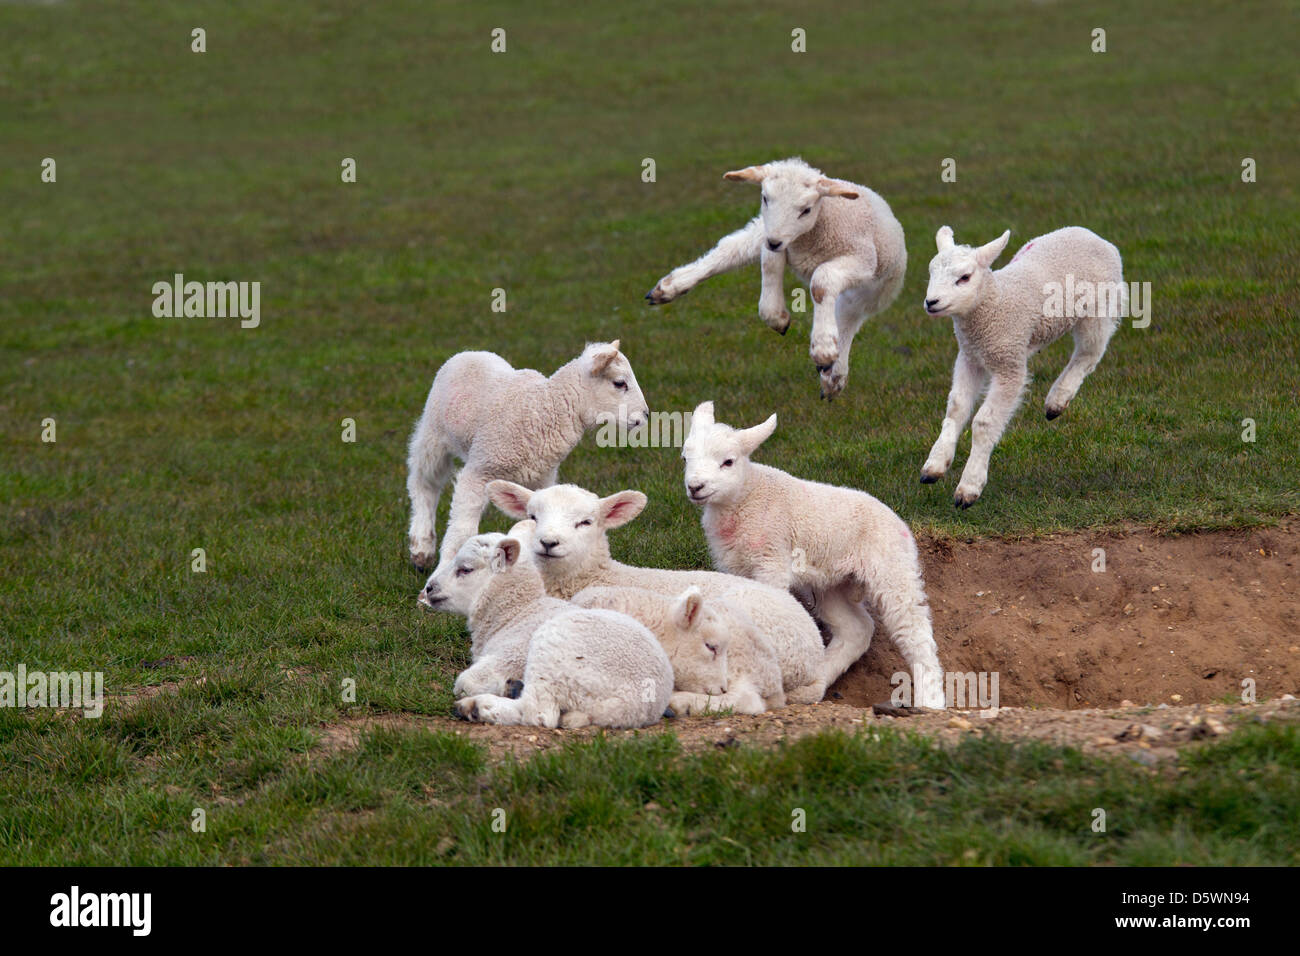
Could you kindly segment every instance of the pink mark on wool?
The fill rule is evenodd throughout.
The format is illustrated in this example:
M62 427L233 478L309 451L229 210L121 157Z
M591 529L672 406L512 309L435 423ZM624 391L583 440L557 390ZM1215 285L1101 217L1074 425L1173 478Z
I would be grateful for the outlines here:
M749 549L753 551L757 551L763 548L767 540L766 534L757 533L746 538L746 544Z
M724 543L731 543L736 536L737 528L737 523L736 518L732 515L727 515L719 520L716 531L719 537Z
M1016 261L1022 255L1026 252L1033 246L1034 242L1032 240L1021 248L1012 259L1012 262Z

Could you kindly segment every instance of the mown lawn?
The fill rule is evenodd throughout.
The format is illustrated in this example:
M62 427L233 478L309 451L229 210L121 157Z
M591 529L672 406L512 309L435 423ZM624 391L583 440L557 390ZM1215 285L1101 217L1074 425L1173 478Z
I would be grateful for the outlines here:
M535 839L490 840L481 828L478 754L446 738L375 735L355 754L302 762L319 723L368 709L445 714L451 677L468 659L461 623L416 612L417 577L405 566L404 442L438 364L455 351L482 347L548 372L593 339L621 338L652 407L672 412L714 398L722 420L750 425L776 410L782 422L761 457L800 475L869 489L922 531L950 536L1013 535L1134 523L1168 530L1265 523L1300 506L1300 388L1297 375L1296 8L1292 3L1069 4L928 2L853 7L817 0L792 9L678 2L606 5L575 18L570 4L542 3L0 4L0 669L103 670L111 693L207 674L207 684L87 723L1 711L0 861L408 860L452 833L454 861L590 859L656 861L948 861L964 833L987 861L1295 860L1294 828L1258 847L1222 837L1188 780L1151 784L1152 809L1127 839L1103 844L1035 787L1021 816L971 794L1060 760L1084 770L1042 772L1082 807L1135 773L1041 750L979 745L942 757L911 741L868 746L827 737L781 753L679 757L668 743L594 744L489 778ZM944 222L972 242L1012 229L1014 245L1062 224L1084 224L1119 245L1128 279L1152 283L1151 327L1123 329L1065 417L1044 422L1041 401L1069 351L1062 342L1034 360L1037 381L992 462L989 487L975 509L952 510L956 472L935 487L916 480L941 418L955 346L950 327L920 310L934 232ZM721 181L723 170L793 153L884 194L909 235L909 277L900 301L858 335L848 391L831 406L819 401L803 315L784 339L757 320L757 270L712 279L683 300L652 311L640 299L657 278L754 214L754 190ZM632 563L702 567L708 558L673 449L599 449L589 437L562 474L601 493L637 486L652 503L614 549ZM180 272L188 279L261 282L261 321L154 318L152 284ZM930 776L893 793L895 817L860 813L877 791L805 781L819 773L904 779L920 763ZM805 783L831 823L818 839L792 840L785 806ZM932 814L934 841L901 846L883 821ZM600 776L632 781L571 818L562 808ZM1237 751L1226 750L1200 768L1226 801ZM1295 802L1296 770L1278 769L1264 810ZM717 803L705 791L733 776L756 787ZM209 842L189 833L191 807L210 806ZM638 816L648 787L671 812L656 822ZM1286 733L1231 746L1296 747ZM605 827L600 840L570 841L573 826ZM492 28L507 29L507 53L489 52ZM807 30L807 54L789 51L793 28ZM358 182L339 181L344 157L357 159ZM943 158L957 159L957 183L939 181ZM207 53L190 52L192 28L207 30ZM1095 26L1107 29L1107 53L1089 51ZM357 680L357 704L339 700L342 679ZM57 160L57 183L40 182L43 158ZM1241 182L1242 158L1256 160L1258 182ZM57 443L40 441L44 418L56 419ZM192 549L205 549L207 572L191 573ZM357 442L341 441L342 419L356 420ZM507 290L506 313L489 308L496 287ZM657 182L641 182L644 158L656 160ZM712 829L749 849L693 836Z

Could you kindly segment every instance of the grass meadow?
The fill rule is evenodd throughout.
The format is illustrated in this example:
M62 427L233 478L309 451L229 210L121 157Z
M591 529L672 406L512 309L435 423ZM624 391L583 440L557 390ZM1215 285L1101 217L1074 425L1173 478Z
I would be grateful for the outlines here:
M418 611L406 552L405 442L437 367L455 351L484 348L548 373L593 340L619 337L653 409L687 411L706 398L734 425L781 417L759 458L802 476L870 490L924 534L963 538L1130 526L1182 531L1268 524L1300 507L1297 135L1294 2L908 3L616 3L585 9L540 2L0 4L0 669L104 671L110 696L177 681L181 690L108 707L100 720L0 708L0 863L1300 863L1300 738L1294 729L1252 728L1162 774L1064 749L979 739L947 752L913 736L825 734L775 750L684 755L672 738L600 739L504 767L455 735L380 729L339 754L315 750L320 726L360 713L448 714L452 677L469 661L463 623ZM1120 247L1127 279L1152 284L1151 326L1122 329L1064 417L1045 422L1041 402L1070 350L1060 342L1033 359L1034 384L992 460L988 488L974 509L953 510L957 470L933 487L916 480L939 427L956 349L950 325L920 308L936 229L947 222L969 243L1012 230L1011 247L1064 224L1086 225ZM908 233L909 275L900 300L858 334L847 391L827 406L807 353L808 312L781 338L757 319L758 268L711 279L682 300L651 310L641 298L658 278L755 214L756 190L721 180L723 171L791 154L882 193ZM619 559L659 567L708 566L698 515L685 498L676 449L599 449L590 435L562 468L562 477L601 493L639 487L652 503L613 543ZM153 317L154 282L260 281L261 320ZM1120 807L1105 840L1089 831L1089 808ZM493 807L510 808L507 835L490 831ZM808 809L808 832L790 833L791 807ZM193 807L208 809L207 833L190 831ZM488 49L494 27L508 31L505 54ZM1093 27L1106 28L1107 52L1091 52ZM793 28L807 30L807 53L791 52ZM41 182L43 158L57 160L57 182ZM343 159L356 159L357 182L340 182ZM357 702L340 701L342 679L356 680ZM206 29L206 53L191 52L193 28ZM506 289L507 311L491 311L492 289ZM192 549L205 549L206 572L191 572ZM356 421L356 442L341 441L343 418Z

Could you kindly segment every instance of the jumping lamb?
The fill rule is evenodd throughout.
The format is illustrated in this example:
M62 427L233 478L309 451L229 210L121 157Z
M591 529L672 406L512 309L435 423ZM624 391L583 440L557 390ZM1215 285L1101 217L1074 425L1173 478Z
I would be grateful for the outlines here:
M581 354L548 377L530 369L515 369L495 353L476 351L456 353L437 372L422 414L409 442L408 489L413 509L408 539L411 559L417 570L428 572L434 563L435 519L440 493L454 471L455 458L465 463L456 480L447 528L444 534L438 561L448 561L475 532L487 501L484 486L493 479L504 478L540 487L556 483L559 466L588 430L610 417L624 416L630 429L648 421L649 412L631 366L615 342L589 344Z
M822 398L831 399L846 387L852 341L866 319L891 305L902 288L906 266L904 231L885 200L866 186L827 177L797 157L725 173L724 179L760 184L762 192L760 214L741 229L722 238L710 252L664 276L645 297L654 305L672 301L711 276L760 260L762 280L758 314L768 326L784 335L791 320L785 305L783 281L787 263L799 280L809 284L814 304L810 354L820 373Z
M775 651L745 611L732 601L705 597L699 586L691 586L675 598L642 588L624 587L596 587L583 589L574 596L573 603L583 607L599 607L623 612L645 624L660 641L673 665L675 691L669 705L678 716L730 709L738 713L757 714L786 705L780 667Z
M574 728L592 724L615 728L645 727L658 721L668 705L673 689L673 673L668 657L652 633L633 618L613 611L581 608L546 595L540 573L530 560L520 561L521 545L516 539L496 534L472 536L453 557L430 577L418 600L424 605L466 615L471 632L473 664L456 679L457 713L468 719L492 723ZM506 695L522 678L522 687L516 699Z
M826 689L843 671L829 667L819 629L802 605L785 591L729 574L699 570L670 570L634 567L612 560L606 532L632 521L648 503L644 493L627 489L604 498L573 485L557 485L534 491L508 481L494 481L487 486L491 501L506 514L519 519L531 519L534 525L530 540L533 560L540 570L548 593L568 600L587 587L640 587L673 597L694 584L709 599L729 600L744 608L777 655L786 699L793 704L820 701Z
M945 225L935 235L938 251L930 263L925 308L930 315L951 317L959 348L941 432L921 470L921 482L932 483L944 475L954 459L957 443L983 390L988 394L972 423L972 449L954 496L955 507L967 508L978 499L985 485L990 456L1021 400L1028 379L1027 358L1070 331L1074 341L1073 355L1047 394L1045 410L1049 421L1061 414L1105 353L1109 340L1128 309L1128 292L1123 280L1121 255L1115 246L1083 227L1066 227L1028 241L1007 265L995 272L990 269L1009 241L1010 231L978 248L955 244L952 229Z
M899 649L912 672L917 706L944 707L943 674L937 653L916 543L907 525L889 507L865 492L800 479L749 458L776 428L776 414L753 428L738 430L716 421L712 401L697 406L683 450L686 490L691 501L702 506L703 527L716 567L797 594L832 633L825 653L832 669L844 671L868 650L877 620Z

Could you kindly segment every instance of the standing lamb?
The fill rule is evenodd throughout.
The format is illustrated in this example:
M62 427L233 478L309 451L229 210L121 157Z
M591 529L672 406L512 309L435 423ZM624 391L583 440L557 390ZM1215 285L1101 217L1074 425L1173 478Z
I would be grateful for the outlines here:
M458 677L454 687L458 715L490 723L575 728L591 723L613 728L642 727L655 723L666 709L673 690L673 672L666 654L652 634L634 619L614 611L582 609L546 595L540 573L530 560L518 561L522 546L515 539L497 534L472 536L453 558L430 577L418 600L426 606L466 614L471 632L473 665ZM504 695L519 678L524 682L516 700Z
M784 335L792 319L785 307L783 280L787 263L801 282L809 283L814 304L810 354L820 373L822 398L831 399L846 387L852 340L868 317L884 310L897 298L904 281L906 250L903 230L885 200L866 186L827 177L797 157L725 173L724 179L761 184L761 214L741 229L721 239L713 249L692 263L675 268L645 296L655 306L679 297L706 278L760 260L762 277L759 314L767 325Z
M1019 404L1028 379L1027 358L1070 331L1074 340L1073 355L1047 394L1045 411L1049 421L1061 414L1099 362L1129 303L1118 248L1083 227L1066 227L1028 241L1005 267L993 272L990 267L1007 245L1011 231L979 248L955 244L952 229L945 225L936 234L937 252L930 264L925 309L932 316L952 316L958 351L942 430L921 470L921 482L932 483L944 475L954 458L957 443L984 388L989 394L972 421L972 449L954 496L955 507L966 508L978 499L985 485L990 455Z
M715 421L712 401L697 406L683 450L686 490L691 501L703 506L702 523L716 567L803 596L832 633L826 653L832 668L843 672L868 649L878 619L912 670L917 706L944 707L943 674L937 653L915 540L904 522L884 504L865 492L800 479L749 458L776 428L776 415L751 429L737 430Z
M492 502L509 516L533 521L530 549L550 595L571 600L578 592L591 587L640 587L673 597L694 584L709 599L729 600L745 609L778 657L786 699L792 703L809 703L821 700L827 687L843 672L829 668L819 629L801 604L785 591L739 577L711 571L686 571L634 567L612 560L606 532L630 522L645 506L647 499L640 491L627 490L602 498L574 485L557 485L534 491L507 481L493 481L487 488Z
M555 484L560 465L587 431L611 416L623 417L630 429L648 421L649 412L631 367L615 342L588 344L583 353L548 377L530 369L515 369L495 353L476 351L456 353L437 372L421 417L410 439L407 483L412 506L409 542L411 560L418 571L428 571L434 560L436 510L441 490L454 473L454 459L465 462L457 478L439 560L447 562L476 531L487 502L484 486L493 479L504 478L539 486Z
M786 705L777 654L745 611L732 600L705 598L700 588L694 585L675 597L636 587L589 587L573 596L573 604L621 611L645 624L660 641L672 662L675 690L669 706L679 715L730 709L738 713L757 714Z

